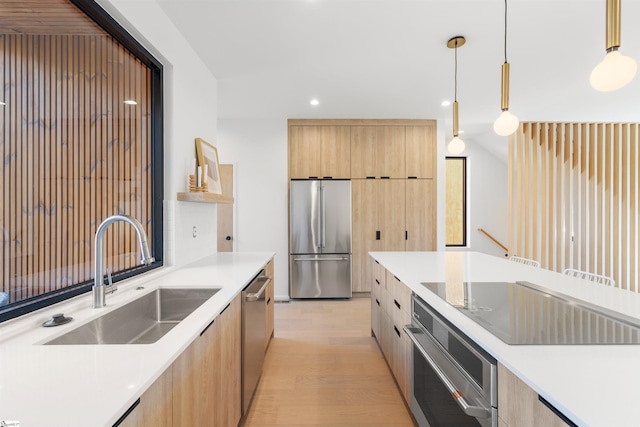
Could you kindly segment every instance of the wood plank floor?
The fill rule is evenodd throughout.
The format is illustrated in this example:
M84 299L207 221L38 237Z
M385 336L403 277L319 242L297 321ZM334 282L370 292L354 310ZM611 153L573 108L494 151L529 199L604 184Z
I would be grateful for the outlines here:
M367 426L392 427L415 426L380 351L370 333L370 300L366 298L354 298L350 300L295 301L288 303L275 304L275 336L271 343L266 356L262 376L249 412L241 424L246 427L281 426L363 427Z

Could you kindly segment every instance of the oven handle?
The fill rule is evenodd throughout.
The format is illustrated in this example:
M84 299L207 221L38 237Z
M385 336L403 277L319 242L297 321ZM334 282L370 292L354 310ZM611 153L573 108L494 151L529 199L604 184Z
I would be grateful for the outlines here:
M420 332L420 329L416 328L411 325L406 325L403 329L415 346L420 352L425 359L451 394L453 398L464 413L470 416L478 418L491 418L491 411L484 407L480 406L475 406L469 405L461 394L445 374L437 365L420 344L415 336L413 331Z
M260 280L266 280L264 284L259 290L258 292L252 293L247 293L246 296L246 301L249 302L253 302L257 301L264 292L266 288L269 284L271 282L271 278L269 277L265 277L257 279Z

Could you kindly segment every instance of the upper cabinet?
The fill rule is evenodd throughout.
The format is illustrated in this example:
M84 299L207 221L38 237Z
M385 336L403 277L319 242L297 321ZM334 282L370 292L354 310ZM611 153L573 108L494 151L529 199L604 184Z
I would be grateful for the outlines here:
M350 126L314 125L289 125L289 173L291 179L350 179L351 158Z
M431 126L408 126L405 128L406 160L406 178L432 179L435 168L435 125Z
M405 157L405 126L352 126L351 131L351 150L352 154L351 171L351 177L355 179L376 178L406 178Z
M396 119L374 120L354 119L336 120L310 119L290 119L288 123L289 139L289 179L433 179L435 172L435 154L436 122L431 120L414 120Z

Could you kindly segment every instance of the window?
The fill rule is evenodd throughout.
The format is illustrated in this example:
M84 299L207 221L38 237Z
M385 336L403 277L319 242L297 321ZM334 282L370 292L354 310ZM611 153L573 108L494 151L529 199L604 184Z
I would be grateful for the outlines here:
M451 247L455 247L466 246L467 242L466 237L466 225L467 221L466 216L467 211L466 206L466 158L460 157L446 157L446 246Z
M0 270L0 322L90 290L93 282L94 231L106 217L118 213L134 216L145 226L155 263L150 266L139 267L140 257L135 231L126 223L111 226L105 237L105 266L110 268L116 281L162 265L162 66L92 0L52 0L46 1L25 0L4 5L0 35L0 80L4 89L0 96L0 127L2 158L0 169L0 187L2 191L0 214L3 236Z

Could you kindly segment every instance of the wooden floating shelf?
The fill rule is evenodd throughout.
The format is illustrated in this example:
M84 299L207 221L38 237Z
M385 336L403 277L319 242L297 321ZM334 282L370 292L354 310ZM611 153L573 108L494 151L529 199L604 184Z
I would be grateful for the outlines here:
M214 194L215 193L195 192L178 192L177 195L177 200L180 201L194 202L205 203L213 203L234 204L234 198L229 196Z

